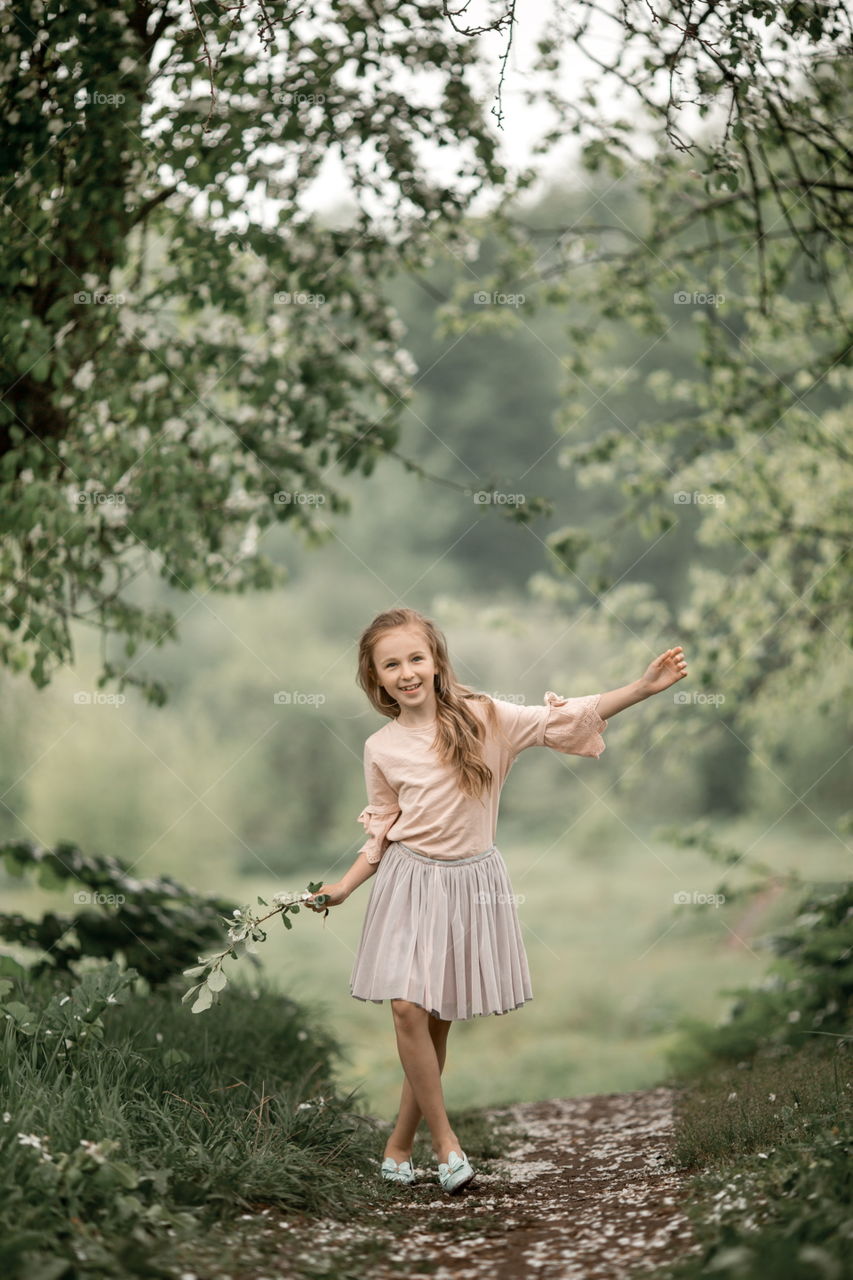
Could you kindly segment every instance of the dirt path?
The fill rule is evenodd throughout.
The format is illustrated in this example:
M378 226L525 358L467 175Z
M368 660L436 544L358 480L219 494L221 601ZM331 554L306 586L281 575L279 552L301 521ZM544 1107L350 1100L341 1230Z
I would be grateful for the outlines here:
M508 1159L473 1162L479 1173L473 1184L453 1198L439 1191L435 1168L417 1168L415 1185L395 1188L391 1200L376 1209L375 1222L325 1234L321 1224L312 1224L310 1256L322 1276L336 1272L322 1270L322 1260L339 1257L343 1243L362 1255L362 1269L346 1272L374 1280L427 1280L615 1280L697 1249L681 1206L686 1195L669 1159L674 1091L663 1087L630 1093L594 1095L493 1109L490 1113L497 1121L509 1121L525 1135L508 1148ZM287 1254L300 1255L298 1223L275 1223L287 1238ZM411 1221L404 1233L383 1227L384 1216L402 1214ZM389 1253L371 1263L361 1250L370 1243L388 1245Z

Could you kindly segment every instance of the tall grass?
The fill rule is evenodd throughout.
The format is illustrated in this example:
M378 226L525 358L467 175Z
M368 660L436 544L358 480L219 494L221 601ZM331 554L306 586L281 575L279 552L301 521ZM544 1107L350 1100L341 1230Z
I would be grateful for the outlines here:
M694 1079L677 1100L674 1157L689 1177L686 1207L700 1251L680 1262L643 1275L646 1280L694 1280L711 1274L729 1280L843 1280L853 1274L853 1176L853 1066L844 1037L763 1051L736 1064L711 1066L703 1077Z
M74 1263L74 1276L152 1274L138 1269L168 1259L174 1242L263 1201L310 1214L353 1210L365 1199L364 1182L353 1174L374 1172L378 1138L372 1119L361 1113L354 1094L342 1096L336 1088L335 1067L340 1047L305 1008L267 988L251 993L235 985L211 1014L193 1015L172 991L136 996L104 1017L104 1043L90 1041L67 1055L53 1042L24 1037L7 1021L0 1056L0 1272L4 1277L64 1274L63 1261ZM43 1007L52 991L50 977L20 979L16 995L34 1008Z

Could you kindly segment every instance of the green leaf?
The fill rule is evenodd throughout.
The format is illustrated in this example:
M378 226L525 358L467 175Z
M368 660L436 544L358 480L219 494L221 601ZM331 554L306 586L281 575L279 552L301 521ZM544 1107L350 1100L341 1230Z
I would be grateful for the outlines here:
M187 1063L191 1060L189 1055L184 1050L173 1047L166 1050L162 1056L162 1060L164 1067L169 1068Z
M201 987L198 997L192 1008L192 1013L198 1013L208 1010L213 1003L213 992L205 982Z
M139 1176L135 1170L127 1163L119 1161L110 1161L110 1168L122 1185L129 1189L135 1188L139 1182Z
M22 1026L25 1024L33 1024L36 1016L34 1012L21 1002L13 1001L4 1006L5 1012L10 1015L17 1025Z
M207 985L211 991L220 991L227 985L227 977L221 968L213 970L207 980Z
M55 860L50 858L43 860L39 866L36 879L41 887L50 891L65 889L68 880L67 871L64 875L57 867Z

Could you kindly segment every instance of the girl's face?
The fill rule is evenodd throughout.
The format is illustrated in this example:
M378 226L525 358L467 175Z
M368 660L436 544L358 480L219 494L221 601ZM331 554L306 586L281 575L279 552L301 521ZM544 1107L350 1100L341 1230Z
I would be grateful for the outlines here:
M434 678L436 667L427 639L419 627L397 627L384 633L373 647L373 662L379 683L401 707L422 709L427 713L435 708Z

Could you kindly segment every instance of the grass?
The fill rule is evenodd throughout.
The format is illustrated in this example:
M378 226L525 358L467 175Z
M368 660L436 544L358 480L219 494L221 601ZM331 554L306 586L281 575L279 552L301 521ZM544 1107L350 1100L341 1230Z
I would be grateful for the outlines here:
M851 1157L853 1153L853 1065L845 1042L811 1040L788 1052L763 1053L734 1065L712 1067L706 1074L692 1081L678 1098L674 1157L689 1176L686 1208L701 1251L675 1265L642 1274L646 1280L691 1280L713 1274L728 1280L790 1280L845 1280L853 1274L853 1239Z
M510 1014L456 1023L450 1034L444 1084L448 1105L461 1109L650 1087L664 1076L685 1012L714 1023L731 1003L722 992L762 976L769 960L752 933L739 927L746 904L673 906L674 890L713 891L720 874L701 853L674 851L637 823L634 831L615 821L585 836L583 823L556 840L526 832L498 838L516 893L526 895L519 909L533 983L534 1001ZM325 918L301 915L291 933L274 929L258 950L268 985L308 1006L333 1031L341 1049L338 1067L341 1089L357 1089L372 1114L392 1118L399 1103L402 1075L388 1003L376 1005L353 1000L347 987L370 889L369 882ZM804 835L794 827L778 828L762 839L763 825L754 822L723 826L715 833L721 841L755 845L754 854L781 869L803 865ZM216 880L216 891L242 904L284 889L303 890L309 880L337 878L353 859L344 857L326 867L319 861L279 880L234 875ZM810 832L808 873L816 878L838 876L837 842ZM35 917L56 905L56 895L18 885L9 888L7 908ZM762 934L789 915L794 899L783 894L757 924ZM235 976L247 961L226 965ZM179 879L194 880L174 867Z
M64 1258L76 1262L78 1275L136 1273L139 1249L168 1258L174 1237L192 1236L262 1199L312 1215L358 1205L365 1193L353 1172L371 1170L378 1139L374 1127L333 1080L338 1045L306 1011L276 992L234 992L210 1015L192 1015L172 992L137 996L105 1017L105 1043L78 1050L70 1063L53 1042L22 1038L6 1025L0 1067L6 1109L0 1128L0 1215L3 1224L0 1273L33 1275ZM20 993L33 1008L45 1002L48 980L25 980Z
M370 888L325 919L301 916L292 933L274 932L260 948L264 977L239 961L220 1005L193 1016L177 992L142 995L105 1013L105 1039L69 1064L6 1028L2 1036L0 1126L0 1275L36 1280L196 1274L208 1280L237 1280L264 1266L303 1278L363 1276L366 1242L338 1238L322 1249L312 1247L317 1223L366 1223L377 1206L392 1235L411 1226L399 1188L375 1178L376 1163L398 1104L401 1078L389 1007L352 1001L346 984ZM703 856L673 853L624 831L607 842L606 858L583 856L579 840L502 845L516 891L527 895L521 911L536 999L522 1011L453 1026L444 1083L452 1122L466 1151L482 1162L502 1153L506 1139L476 1108L653 1086L665 1076L684 1011L713 1021L730 1003L720 992L764 973L768 959L748 933L749 947L731 943L742 907L672 909L672 889L712 890L716 881ZM849 1191L850 1073L845 1052L830 1052L817 1038L800 1052L692 1074L683 1091L676 1136L678 1157L693 1182L691 1213L704 1253L666 1280L693 1280L706 1266L733 1280L799 1280L807 1274L844 1280L843 1245L853 1245L841 1205ZM314 866L284 884L236 877L215 887L241 903L321 877ZM8 906L34 916L53 904L52 895L16 886ZM793 830L771 851L776 866L794 865L802 844ZM812 875L834 874L832 849L811 843ZM463 1231L461 1220L448 1214L436 1189L434 1230ZM758 930L765 933L787 914L791 903L778 899ZM419 1135L414 1155L422 1168L432 1163L428 1139ZM17 1134L45 1139L49 1160ZM87 1156L81 1142L98 1143L106 1158ZM387 1250L379 1235L369 1246L378 1260ZM17 997L40 1008L38 993L21 991ZM296 1231L281 1234L283 1217Z
M104 1012L104 1043L89 1040L66 1056L54 1039L21 1036L5 1022L0 1043L0 1190L0 1274L7 1280L92 1280L96 1277L178 1277L187 1273L234 1280L253 1265L280 1268L289 1250L288 1274L299 1277L364 1275L365 1248L379 1258L388 1250L381 1237L360 1242L357 1256L346 1237L345 1223L368 1220L378 1206L392 1238L410 1226L396 1187L376 1177L387 1128L368 1115L357 1092L343 1092L336 1077L341 1047L310 1011L263 984L253 992L232 985L212 1012L194 1016L173 991L138 994ZM452 1112L461 1139L476 1157L498 1155L502 1146L498 1132L476 1113ZM17 978L14 996L39 1010L53 991L52 976ZM340 1240L324 1253L310 1247L317 1225L340 1224ZM302 1248L293 1255L293 1237L281 1235L280 1223L289 1219L301 1225L296 1237ZM425 1165L432 1160L428 1142L419 1138L419 1157Z

